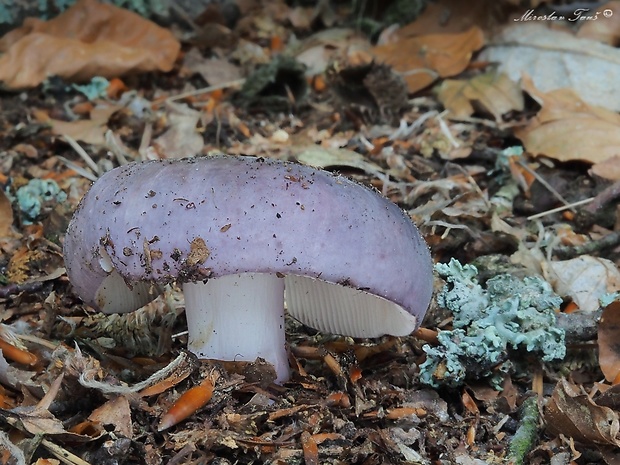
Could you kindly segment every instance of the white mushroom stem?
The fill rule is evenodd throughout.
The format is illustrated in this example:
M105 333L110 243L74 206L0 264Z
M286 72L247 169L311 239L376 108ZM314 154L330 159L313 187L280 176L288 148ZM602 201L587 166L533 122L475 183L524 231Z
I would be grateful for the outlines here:
M284 279L271 274L259 273L245 273L226 276L209 280L205 283L185 283L183 287L189 336L188 348L200 358L234 361L254 361L258 356L275 366L278 383L288 380L290 372L285 344L284 295Z

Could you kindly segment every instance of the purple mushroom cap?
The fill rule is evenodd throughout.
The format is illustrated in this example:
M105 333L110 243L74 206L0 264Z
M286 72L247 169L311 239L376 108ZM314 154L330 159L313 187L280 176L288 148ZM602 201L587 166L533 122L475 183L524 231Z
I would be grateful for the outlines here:
M284 296L289 314L317 330L356 337L405 336L417 328L425 313L433 293L432 263L428 247L413 224L399 207L370 189L341 176L302 165L260 158L224 156L131 163L106 173L92 187L78 207L68 229L63 250L69 278L83 301L107 313L134 311L158 295L160 286L174 281L184 286L189 333L189 348L201 357L230 360L253 360L259 355L274 364L280 382L289 377L284 338ZM273 325L272 329L259 329L264 325Z

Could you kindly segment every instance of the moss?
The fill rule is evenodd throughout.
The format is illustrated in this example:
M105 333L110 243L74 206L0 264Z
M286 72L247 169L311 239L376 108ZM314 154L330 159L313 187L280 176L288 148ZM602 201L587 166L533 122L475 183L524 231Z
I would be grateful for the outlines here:
M537 397L529 397L523 404L521 410L521 420L520 425L517 430L511 441L509 449L509 461L515 465L524 465L527 454L533 449L537 439L539 430L539 413Z

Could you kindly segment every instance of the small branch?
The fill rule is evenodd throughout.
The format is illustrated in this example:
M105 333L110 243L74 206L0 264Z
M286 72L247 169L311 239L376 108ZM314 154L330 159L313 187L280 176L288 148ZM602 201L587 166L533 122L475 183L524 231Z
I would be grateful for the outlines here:
M534 170L529 167L523 160L516 162L524 169L543 185L552 195L566 206L570 203L556 190L539 174Z
M620 197L620 181L617 181L605 189L596 196L588 207L586 207L586 210L592 213L594 213L608 203L619 197Z
M567 259L582 255L599 253L605 250L613 248L620 245L620 231L615 231L600 239L576 246L561 246L554 249L553 251L558 258L563 259Z
M0 286L0 298L6 298L12 295L19 294L23 292L29 293L33 293L38 291L42 289L45 283L40 281L36 281L34 282L28 282L21 284L11 284Z
M241 79L235 80L216 85L210 86L207 87L186 92L173 96L167 98L165 102L170 102L182 99L189 97L211 92L217 90L226 88L231 87L243 85L245 82L245 78Z

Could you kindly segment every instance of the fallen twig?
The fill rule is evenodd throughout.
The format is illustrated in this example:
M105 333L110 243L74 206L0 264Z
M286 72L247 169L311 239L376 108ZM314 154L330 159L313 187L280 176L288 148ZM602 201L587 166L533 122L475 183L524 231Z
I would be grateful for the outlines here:
M574 246L562 246L556 247L553 251L556 256L561 259L567 259L582 255L599 253L605 250L613 248L620 245L620 231L614 231L600 239L585 243L585 244Z

